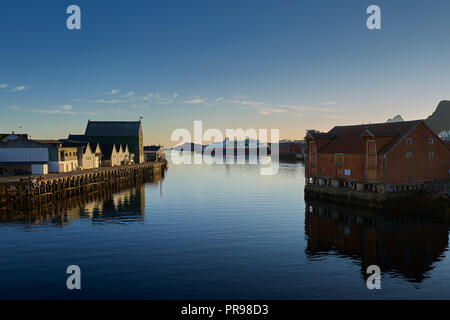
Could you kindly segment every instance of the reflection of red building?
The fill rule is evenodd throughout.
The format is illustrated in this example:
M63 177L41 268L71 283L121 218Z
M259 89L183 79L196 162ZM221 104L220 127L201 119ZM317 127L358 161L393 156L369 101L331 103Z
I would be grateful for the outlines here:
M446 180L450 178L450 148L437 136L430 130L422 120L413 121L347 126L337 126L328 132L323 133L312 130L308 132L306 137L307 147L305 154L305 174L307 178L324 178L363 182L390 184L403 184L436 180Z
M421 282L426 276L426 272L430 271L448 246L448 226L444 223L432 222L420 217L388 217L367 212L362 214L361 210L353 211L347 207L321 204L317 203L306 205L305 220L305 233L308 238L306 253L311 256L335 254L361 261L361 272L366 277L366 270L369 265L378 265L383 272L391 272L402 276L413 282Z

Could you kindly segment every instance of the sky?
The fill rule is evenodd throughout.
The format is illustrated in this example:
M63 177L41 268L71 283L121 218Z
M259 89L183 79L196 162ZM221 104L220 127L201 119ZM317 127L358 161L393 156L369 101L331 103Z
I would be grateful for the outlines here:
M69 133L83 133L88 120L137 120L143 116L145 144L176 145L169 137L176 128L185 128L193 132L193 120L202 120L204 128L233 129L280 129L280 138L303 138L307 129L328 130L337 125L383 122L397 114L408 120L425 118L433 112L440 100L450 99L450 18L450 0L421 1L309 0L305 1L261 0L222 0L106 1L99 0L5 1L0 3L0 132L24 132L37 139L66 138ZM67 7L73 3L81 7L81 30L70 30L66 28ZM368 30L366 8L373 3L381 7L381 30Z

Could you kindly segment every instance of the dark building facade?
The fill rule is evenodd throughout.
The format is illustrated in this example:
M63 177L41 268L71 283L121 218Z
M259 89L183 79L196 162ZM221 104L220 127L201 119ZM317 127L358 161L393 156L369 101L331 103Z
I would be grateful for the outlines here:
M144 159L146 162L157 161L161 161L165 160L165 158L164 147L159 145L160 146L153 145L151 146L145 146L144 149Z
M130 153L135 155L134 159L136 163L144 163L143 136L142 121L88 121L85 133L83 139L81 136L73 135L68 137L74 140L81 139L88 142L103 144L128 145Z

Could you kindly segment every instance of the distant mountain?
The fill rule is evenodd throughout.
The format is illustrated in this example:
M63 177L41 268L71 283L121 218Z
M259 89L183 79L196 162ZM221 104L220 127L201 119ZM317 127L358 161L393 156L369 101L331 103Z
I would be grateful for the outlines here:
M391 118L386 121L387 123L392 122L403 122L404 120L401 115L396 115L395 117Z
M203 148L203 146L201 145L196 144L192 143L184 143L183 145L179 145L173 148L172 149L176 151L195 151L195 146L198 146L200 153Z
M431 116L430 116L424 121L430 128L432 130L438 135L441 131L450 131L450 101L443 100L439 103L436 109Z

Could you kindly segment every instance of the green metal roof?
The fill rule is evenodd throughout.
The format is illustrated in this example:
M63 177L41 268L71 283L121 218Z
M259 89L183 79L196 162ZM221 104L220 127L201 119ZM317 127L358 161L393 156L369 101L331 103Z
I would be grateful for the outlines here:
M92 137L106 136L115 137L138 137L141 124L141 121L89 121L86 128L85 136Z

